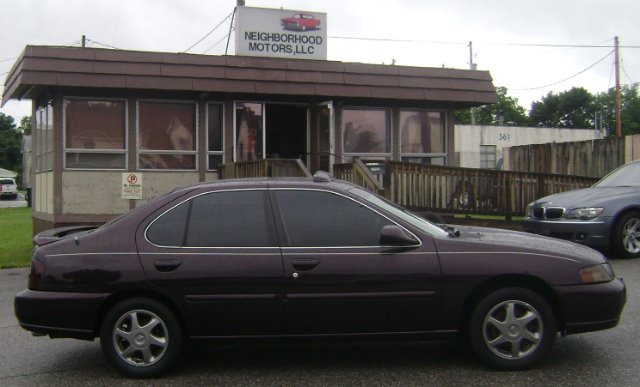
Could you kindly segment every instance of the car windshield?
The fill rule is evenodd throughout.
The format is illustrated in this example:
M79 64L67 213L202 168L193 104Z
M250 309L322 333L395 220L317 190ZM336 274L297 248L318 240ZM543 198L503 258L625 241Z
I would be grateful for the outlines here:
M350 192L384 210L394 215L424 232L436 237L446 237L450 234L439 226L432 223L412 213L407 210L392 203L364 189L355 186Z
M622 166L606 176L593 186L595 187L609 187L632 186L640 186L640 162L633 162Z

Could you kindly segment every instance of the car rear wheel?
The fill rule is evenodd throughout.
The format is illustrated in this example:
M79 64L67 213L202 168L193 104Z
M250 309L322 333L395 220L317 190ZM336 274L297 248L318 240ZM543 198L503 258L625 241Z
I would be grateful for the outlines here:
M640 257L640 213L635 211L627 213L620 217L615 226L612 241L612 249L615 255L624 258L636 258Z
M495 368L506 370L518 370L532 367L544 358L554 344L556 334L555 317L547 301L537 294L527 289L514 287L501 289L490 294L480 301L474 310L470 319L468 333L471 346L478 357L487 364Z
M102 348L106 357L119 371L128 376L141 378L157 376L164 372L176 361L182 346L182 334L179 324L171 311L164 305L152 299L144 298L133 298L121 302L116 305L108 312L103 321L100 334Z

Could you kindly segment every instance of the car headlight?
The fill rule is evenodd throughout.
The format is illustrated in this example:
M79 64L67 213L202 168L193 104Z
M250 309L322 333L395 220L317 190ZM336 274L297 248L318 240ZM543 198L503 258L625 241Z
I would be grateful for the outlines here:
M604 263L599 265L591 266L587 267L580 270L579 273L581 280L585 283L601 283L608 282L614 279L614 274L612 269L608 263Z
M531 203L527 205L525 213L525 217L533 217L533 203Z
M604 212L604 208L577 208L571 210L566 213L565 218L568 219L572 219L589 220L599 216Z

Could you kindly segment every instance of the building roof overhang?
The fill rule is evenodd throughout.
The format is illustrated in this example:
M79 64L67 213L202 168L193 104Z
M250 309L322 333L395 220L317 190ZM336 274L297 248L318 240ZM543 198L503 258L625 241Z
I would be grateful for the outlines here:
M57 88L82 88L177 91L204 93L262 94L333 99L338 98L368 100L392 100L425 103L433 102L459 108L484 105L497 102L497 97L490 73L486 71L382 65L328 61L232 56L219 56L90 48L43 46L27 46L7 76L2 99L2 106L10 99L33 99L46 89Z

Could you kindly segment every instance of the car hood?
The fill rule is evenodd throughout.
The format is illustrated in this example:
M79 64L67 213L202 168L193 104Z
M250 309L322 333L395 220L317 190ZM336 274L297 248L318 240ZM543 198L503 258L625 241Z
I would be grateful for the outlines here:
M530 254L538 254L570 258L572 260L586 264L596 264L604 262L606 260L602 254L595 250L588 247L567 241L524 232L492 228L469 226L455 226L455 230L459 231L459 236L456 238L462 242L481 243L485 246L489 245L493 245L497 251L505 250Z
M564 192L544 197L535 201L534 204L544 204L551 207L556 207L573 208L587 206L600 206L619 198L630 196L640 197L640 189L637 187L593 187L583 189Z

